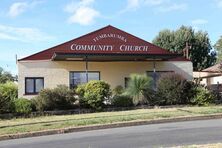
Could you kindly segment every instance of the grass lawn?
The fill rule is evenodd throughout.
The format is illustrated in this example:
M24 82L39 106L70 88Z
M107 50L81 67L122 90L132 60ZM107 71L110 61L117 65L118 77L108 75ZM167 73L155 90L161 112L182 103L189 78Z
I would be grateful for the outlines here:
M128 111L110 112L93 113L87 114L70 115L48 116L44 116L32 118L21 118L6 120L0 120L0 135L11 134L21 133L28 132L45 130L52 129L66 128L73 127L93 125L106 124L122 122L133 121L148 120L168 118L179 117L189 116L206 115L222 113L222 106L211 106L209 107L186 107L180 108L158 109L141 109Z

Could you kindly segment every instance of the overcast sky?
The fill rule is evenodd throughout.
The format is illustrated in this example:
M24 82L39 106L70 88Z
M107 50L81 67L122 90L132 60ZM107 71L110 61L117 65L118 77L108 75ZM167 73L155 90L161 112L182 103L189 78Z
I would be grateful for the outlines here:
M0 66L13 73L13 74L17 74L17 67L15 61L15 55L17 54L19 58L27 56L85 34L110 24L125 31L151 42L153 38L157 35L160 30L167 29L176 29L182 25L191 26L196 30L208 31L212 43L213 45L222 34L222 0L0 0Z

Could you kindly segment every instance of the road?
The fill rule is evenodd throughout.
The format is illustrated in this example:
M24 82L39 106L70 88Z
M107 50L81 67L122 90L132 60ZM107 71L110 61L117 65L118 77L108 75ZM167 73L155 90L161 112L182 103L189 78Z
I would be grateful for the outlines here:
M222 119L215 120L191 121L183 122L167 123L128 127L118 128L99 130L79 132L73 133L45 136L12 140L2 141L0 143L0 148L124 148L145 147L143 148L152 147L168 147L182 145L194 144L215 143L222 142Z

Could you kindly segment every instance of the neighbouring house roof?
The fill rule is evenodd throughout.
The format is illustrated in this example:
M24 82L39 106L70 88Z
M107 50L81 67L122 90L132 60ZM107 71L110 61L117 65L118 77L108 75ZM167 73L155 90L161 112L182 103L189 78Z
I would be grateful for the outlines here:
M198 71L194 71L193 73L193 77L196 78L209 78L214 77L221 76L221 73L215 72L210 72Z
M146 58L159 58L167 60L178 61L189 61L188 59L184 58L181 54L175 53L170 52L162 48L148 42L133 35L112 26L108 24L108 26L82 36L61 44L37 53L21 59L18 61L33 60L65 60L65 58L79 58L79 59L83 57L83 55L88 55L95 58L96 57L110 56L110 58L116 56L125 56L126 59L133 60L132 55L142 60ZM106 57L102 60L107 59ZM126 58L127 56L130 58Z
M221 70L222 66L222 63L217 63L219 64L214 65L203 70L201 71L206 72L218 72L218 73L222 72L222 68Z
M194 79L195 78L208 78L220 76L222 75L221 67L222 65L221 65L222 63L217 63L219 64L216 64L201 71L197 71L193 72Z

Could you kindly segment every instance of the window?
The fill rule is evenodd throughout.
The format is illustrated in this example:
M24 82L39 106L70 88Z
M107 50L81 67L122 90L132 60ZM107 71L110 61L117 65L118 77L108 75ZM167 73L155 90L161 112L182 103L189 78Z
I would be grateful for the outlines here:
M33 77L31 78L27 77L29 78L25 78L25 94L38 94L44 87L44 78L40 77L42 78Z
M86 73L87 72L70 72L70 88L72 88L80 84L83 84L87 82ZM100 72L88 72L88 81L95 80L100 80Z
M174 73L174 71L156 71L155 73L152 71L147 71L147 75L153 78L153 88L156 89L157 85L157 83L160 78L163 74Z
M172 73L174 72L172 71L157 71L154 73L153 71L149 71L148 70L147 75L154 78L155 76L155 80L159 80L159 79L163 74Z

